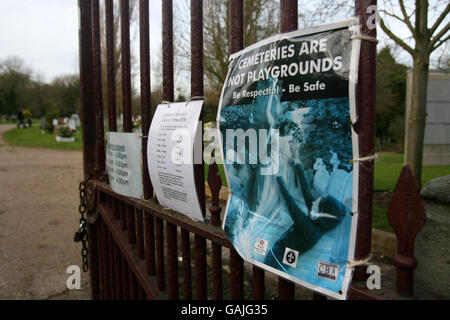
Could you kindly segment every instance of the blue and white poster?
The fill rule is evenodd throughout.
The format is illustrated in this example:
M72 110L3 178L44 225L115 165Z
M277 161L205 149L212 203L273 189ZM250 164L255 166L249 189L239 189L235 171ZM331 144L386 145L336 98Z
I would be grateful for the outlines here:
M231 190L222 227L238 253L249 262L303 286L337 299L346 299L353 270L346 264L354 258L358 203L358 162L352 160L359 157L357 136L352 127L355 122L355 90L360 44L358 19L351 19L344 21L283 34L266 39L232 55L228 74L222 93L217 118L227 183Z

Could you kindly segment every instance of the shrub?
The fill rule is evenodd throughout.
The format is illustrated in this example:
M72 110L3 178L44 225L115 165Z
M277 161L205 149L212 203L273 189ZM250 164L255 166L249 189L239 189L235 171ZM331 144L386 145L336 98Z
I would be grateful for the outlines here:
M54 127L52 123L53 119L58 118L58 112L56 108L55 107L51 107L47 110L46 115L46 123L45 128L47 132L52 133L54 132Z
M62 126L57 128L57 135L63 138L70 138L74 136L73 132L71 131L69 127L65 126Z

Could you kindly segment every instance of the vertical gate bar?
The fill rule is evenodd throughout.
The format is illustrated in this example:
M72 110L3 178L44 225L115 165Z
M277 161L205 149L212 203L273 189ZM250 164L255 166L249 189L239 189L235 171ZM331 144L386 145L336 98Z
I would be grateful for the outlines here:
M177 243L177 226L171 223L166 222L166 231L167 235L166 239L167 243L167 251L168 285L168 300L177 300L179 295L178 286L178 266Z
M189 231L185 230L186 229L181 229L182 254L183 264L183 296L184 300L192 300L192 287L191 266L191 259L190 240L190 236Z
M354 127L359 137L359 157L365 157L373 154L375 146L375 90L376 58L376 43L371 41L362 41L361 45L356 100L358 120ZM359 166L359 190L358 195L359 199L358 218L355 259L364 259L370 254L371 248L372 214L373 179L374 161L366 161L364 164ZM368 6L377 4L377 0L357 0L355 4L355 15L359 16L363 35L376 38L376 28L370 29L367 24L367 20L370 15L367 11ZM355 268L354 279L357 281L363 281L367 278L366 267L360 266Z
M281 16L280 21L280 32L284 33L296 30L298 29L298 0L280 0L280 12Z
M115 50L114 37L114 11L113 0L105 0L105 18L106 40L106 57L107 79L107 85L108 91L107 95L108 111L108 130L113 132L117 131L117 124L116 101L116 94L115 71L114 54Z
M136 276L135 275L131 269L130 267L129 269L129 274L128 272L129 277L130 293L129 299L132 300L136 300L137 298L138 285Z
M130 28L129 5L129 0L120 0L121 35L122 57L122 82L123 116L123 132L132 132L132 112L131 101L132 97L131 86L131 73L130 58L131 60L130 51Z
M174 86L173 63L173 7L172 0L163 0L162 3L162 28L163 70L163 100L165 101L174 102Z
M98 219L96 224L97 240L97 255L98 259L99 281L99 299L102 300L104 299L104 267L103 252L103 248L101 244L102 240L102 228L101 223L102 223L101 219Z
M136 231L137 251L138 256L140 259L144 259L144 250L143 221L143 214L142 210L136 210Z
M195 256L194 254L195 271L194 275L195 279L195 298L198 300L207 300L207 280L206 247L206 239L196 234L195 233L194 240L194 250Z
M280 32L284 33L296 30L298 27L298 0L280 0ZM292 282L279 278L278 282L279 286L279 296L281 300L294 299L295 297L295 286Z
M165 266L164 259L164 241L163 224L163 220L155 216L155 229L156 251L156 267L157 281L158 289L162 291L165 289L165 275L164 264Z
M109 269L110 295L111 299L118 299L115 288L117 284L116 285L115 278L115 267L116 263L114 251L113 240L112 235L109 231L108 234L108 242L107 242L109 254Z
M96 300L100 299L100 290L99 267L98 234L97 229L98 224L88 224L88 231L89 239L88 243L89 257L89 269L92 299Z
M94 100L93 73L92 36L92 26L91 1L87 0L78 0L80 18L79 43L81 104L82 135L83 145L83 169L85 178L95 176L95 153L96 131ZM100 299L99 255L98 254L98 223L93 225L89 223L88 228L89 240L88 242L89 256L90 282L92 299L96 300Z
M243 18L244 14L244 4L243 0L229 0L229 7L230 16L229 27L229 45L230 55L244 48L244 38L243 34L244 26L244 22ZM242 299L243 295L243 260L235 250L231 247L230 252L230 297L234 300Z
M122 254L121 255L122 275L122 281L123 295L123 299L130 299L130 295L129 276L129 267L126 260Z
M222 183L219 173L217 163L215 162L209 164L208 180L208 184L210 188L211 192L212 201L212 205L209 209L211 216L211 224L215 226L220 226L220 216L221 208L219 204L219 196ZM223 300L223 288L222 265L222 248L219 244L212 242L212 256L213 290L213 299L218 300ZM216 157L213 151L211 155L212 160Z
M279 276L278 285L279 299L282 300L291 300L295 299L295 285L291 282L280 277Z
M103 276L103 252L101 244L102 239L101 220L99 219L95 225L97 234L97 252L98 270L98 274L99 280L98 278L99 284L99 299L102 300L104 299L103 296L104 281Z
M119 200L119 204L120 220L120 229L124 231L125 229L126 231L126 205L123 201Z
M93 30L92 32L93 48L94 94L95 115L96 123L96 159L97 177L101 180L106 179L105 166L105 154L104 135L103 112L103 101L102 78L101 48L100 41L100 23L99 0L94 0L92 3L92 20Z
M203 4L201 0L191 0L190 10L191 28L191 97L199 97L204 95L203 72Z
M213 284L213 300L223 300L223 288L222 265L222 249L221 245L213 242L212 245L212 262Z
M104 273L104 297L107 301L111 299L111 295L110 294L111 290L110 273L110 262L111 264L109 257L110 256L108 242L108 232L106 224L102 221L102 241L103 253L104 269L103 267Z
M147 150L148 134L151 122L151 88L150 65L150 51L149 28L149 0L140 0L139 5L140 43L140 72L141 94L141 107L142 129L143 136L142 139L143 179L143 187L144 199L151 199L153 194L153 190L148 171L147 154Z
M80 18L79 42L80 70L81 105L82 134L83 146L83 169L85 178L95 176L95 150L96 128L95 117L94 98L93 67L92 42L92 26L91 1L87 0L79 0ZM98 284L94 284L91 288L95 288Z
M146 299L146 295L145 292L141 286L139 286L138 297L139 300L144 300Z
M201 97L204 95L203 72L203 1L199 0L191 0L190 7L191 31L191 98L196 97ZM201 144L201 155L195 154L194 157L195 164L194 165L195 183L198 197L203 216L206 216L205 197L205 183L204 170L203 153L204 149L202 137L203 137L203 112L201 112L199 120L201 124L201 141L197 142Z
M120 218L120 207L119 200L117 198L113 197L111 197L112 199L112 207L113 215L114 219L119 220Z
M164 0L162 3L162 30L163 68L163 101L174 102L174 85L173 62L173 5L172 0ZM158 286L161 291L165 288L164 264L163 222L160 218L156 218L156 227L157 271ZM168 265L169 271L168 269L169 292L170 298L178 295L177 289L175 290L173 286L174 280L172 272L173 272L172 266ZM167 232L167 239L168 245L173 239L172 231L174 226L170 226L170 222L166 224ZM169 258L173 260L172 255L168 258L168 263L169 265ZM169 256L174 254L170 252L168 247Z
M114 243L114 250L115 270L115 283L116 295L116 299L123 299L124 297L123 291L122 280L121 276L123 271L122 270L122 266L120 250L117 245Z
M136 235L135 214L135 209L132 205L125 204L126 214L127 234L127 239L129 244L136 244Z
M148 213L145 213L144 219L145 229L145 250L146 270L149 275L155 275L155 242L154 221L154 217Z
M243 299L243 285L244 277L243 264L243 260L234 248L230 248L230 298L233 300L239 300Z
M252 270L253 282L253 299L256 300L262 300L264 299L265 287L265 274L264 270L256 266L253 266Z
M99 268L100 296L100 300L104 300L104 288L105 284L104 273L104 264L103 253L103 249L102 244L101 246L103 236L102 229L102 225L101 219L97 221L98 243L98 254Z
M230 22L230 28L229 43L230 55L244 48L244 38L243 33L244 23L243 19L244 9L244 5L243 0L230 0L229 3L230 19L229 24Z

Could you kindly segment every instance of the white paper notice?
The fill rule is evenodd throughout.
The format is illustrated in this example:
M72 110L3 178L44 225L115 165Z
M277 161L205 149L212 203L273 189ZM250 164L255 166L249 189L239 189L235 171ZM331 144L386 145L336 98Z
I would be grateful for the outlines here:
M195 219L203 221L203 217L196 190L194 174L194 142L199 129L199 119L202 107L204 101L194 101L187 103L185 102L159 105L153 117L148 136L147 150L149 174L159 203L176 211L187 215Z
M111 187L114 192L123 195L136 198L141 198L143 194L141 159L141 135L133 133L108 132L107 147L106 164Z

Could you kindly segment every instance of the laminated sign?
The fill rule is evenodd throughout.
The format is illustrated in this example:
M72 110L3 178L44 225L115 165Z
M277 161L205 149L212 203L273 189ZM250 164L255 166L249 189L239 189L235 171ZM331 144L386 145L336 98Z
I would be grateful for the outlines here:
M219 125L221 147L225 161L225 172L231 192L227 203L223 228L236 250L246 261L316 291L338 299L346 299L353 269L346 266L354 257L357 216L351 212L358 212L358 162L351 160L359 157L358 138L352 127L355 120L355 88L360 46L358 19L353 19L278 35L259 42L231 56L229 70L222 92L217 119Z
M107 141L107 148L106 163L110 184L113 191L119 194L135 198L141 198L143 194L141 155L141 135L133 133L108 132Z
M202 163L201 126L199 119L204 101L192 101L187 103L186 102L166 104L159 104L154 114L148 136L147 152L149 173L158 201L162 205L189 216L194 219L203 221L203 215L196 189L194 171L194 163Z

